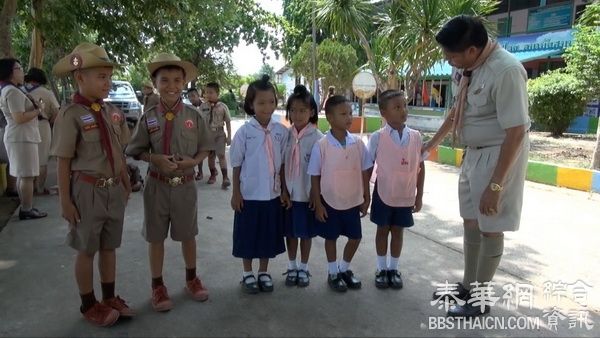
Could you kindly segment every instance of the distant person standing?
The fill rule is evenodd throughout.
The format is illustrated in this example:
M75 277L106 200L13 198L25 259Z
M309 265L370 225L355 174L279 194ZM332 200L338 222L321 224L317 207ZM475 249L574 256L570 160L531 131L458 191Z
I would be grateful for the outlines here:
M40 116L38 118L38 125L41 138L41 142L38 146L39 162L40 167L39 174L35 181L35 192L39 195L46 195L50 193L45 186L47 175L47 166L50 156L51 134L51 125L56 117L60 106L55 96L51 91L44 87L48 82L45 72L38 68L30 68L28 72L24 77L26 92L37 102L43 102Z
M39 176L39 167L38 146L41 141L38 125L38 117L41 113L41 109L18 87L24 83L24 74L23 69L18 60L10 58L0 59L0 108L3 112L7 122L4 135L4 141L9 159L10 167L9 175L17 178L17 188L21 204L19 215L20 220L46 217L48 215L33 207L34 177Z
M328 92L326 96L323 99L320 106L320 111L324 110L327 101L330 97L335 95L335 86L329 86L328 88Z
M157 106L160 102L160 96L155 93L153 84L150 82L146 82L143 84L142 91L143 95L144 93L143 104L143 110L145 111L152 107Z

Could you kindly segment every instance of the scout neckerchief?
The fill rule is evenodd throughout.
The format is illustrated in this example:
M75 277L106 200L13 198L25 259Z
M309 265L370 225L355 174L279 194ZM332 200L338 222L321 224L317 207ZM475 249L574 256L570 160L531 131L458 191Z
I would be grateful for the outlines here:
M114 160L111 141L107 126L103 116L102 117L103 102L102 98L93 102L82 96L79 92L75 92L73 99L73 103L79 104L85 107L87 110L92 112L98 124L100 132L101 137L101 141L102 147L109 161L113 175L115 175L115 169Z
M463 70L462 75L459 82L457 99L450 111L449 115L453 115L452 136L454 146L460 136L460 132L462 128L463 120L463 113L467 98L467 93L473 71L482 65L493 51L495 51L498 46L497 42L488 38L488 42L472 66Z
M287 168L288 170L288 175L290 178L294 178L298 176L300 171L300 148L299 144L301 138L307 134L311 133L315 128L314 124L308 123L299 133L296 128L292 125L292 144L290 164Z
M163 153L166 155L171 155L171 148L170 150L172 136L173 122L178 112L180 112L183 107L182 99L178 99L174 106L169 108L165 104L161 99L158 111L164 115L165 121L165 128L163 138Z
M209 101L210 107L209 123L209 127L212 127L212 123L214 118L213 111L215 106L217 105L218 101L217 102L213 102Z
M39 84L26 84L24 87L28 94L32 92L36 89L42 85Z

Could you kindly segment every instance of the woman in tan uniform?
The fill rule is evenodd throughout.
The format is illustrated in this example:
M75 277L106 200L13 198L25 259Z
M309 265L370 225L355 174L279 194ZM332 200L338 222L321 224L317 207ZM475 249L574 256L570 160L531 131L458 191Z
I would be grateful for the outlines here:
M8 154L10 166L10 175L17 178L17 188L21 202L19 216L20 220L47 217L46 213L33 208L34 177L39 176L39 169L38 146L41 141L38 125L38 117L41 113L41 109L22 92L17 86L22 84L24 80L24 74L23 69L17 59L0 59L0 108L6 117L7 123L4 136L4 142Z
M48 195L49 193L45 186L47 175L47 167L49 156L51 141L51 125L58 114L59 104L53 93L44 86L48 83L46 75L44 71L38 68L30 68L24 78L25 82L25 90L35 102L43 102L39 105L43 107L42 112L38 118L38 125L41 138L41 142L38 146L39 161L40 169L39 175L36 179L36 183L35 190L36 194Z

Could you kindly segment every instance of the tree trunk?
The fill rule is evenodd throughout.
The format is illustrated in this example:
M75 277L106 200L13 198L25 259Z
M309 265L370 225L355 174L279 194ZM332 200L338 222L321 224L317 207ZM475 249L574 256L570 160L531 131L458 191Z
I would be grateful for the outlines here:
M365 51L368 61L369 66L376 81L377 87L380 92L387 90L387 83L383 82L381 76L378 71L375 63L375 59L374 54L372 50L368 41L363 33L357 30L357 34L359 38L359 42Z
M44 49L43 36L41 30L37 26L43 12L42 8L43 4L43 0L31 0L31 12L34 24L34 28L32 32L31 48L30 52L29 61L29 67L35 67L41 69L43 64Z
M10 57L14 57L12 50L11 25L11 23L16 14L17 4L17 0L4 0L4 4L2 8L2 12L0 14L0 58Z
M596 170L600 170L600 123L599 123L597 131L597 139L595 148L592 161L592 169Z

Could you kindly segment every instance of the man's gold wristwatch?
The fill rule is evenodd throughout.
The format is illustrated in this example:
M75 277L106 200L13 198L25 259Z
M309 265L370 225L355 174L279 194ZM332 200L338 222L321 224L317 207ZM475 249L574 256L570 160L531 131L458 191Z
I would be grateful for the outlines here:
M503 190L503 186L500 185L496 183L492 182L489 185L491 191L496 192L501 192Z

